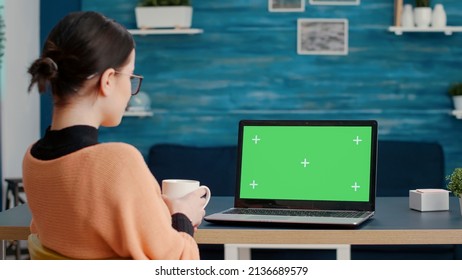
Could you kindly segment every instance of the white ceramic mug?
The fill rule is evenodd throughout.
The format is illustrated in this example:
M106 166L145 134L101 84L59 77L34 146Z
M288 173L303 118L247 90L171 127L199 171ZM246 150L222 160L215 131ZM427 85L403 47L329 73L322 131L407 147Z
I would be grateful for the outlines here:
M182 197L193 191L198 190L196 189L202 188L206 190L206 197L205 195L206 201L204 208L209 203L211 195L211 191L208 187L203 185L201 186L199 181L195 180L175 179L166 179L162 181L162 193L170 198L177 198Z

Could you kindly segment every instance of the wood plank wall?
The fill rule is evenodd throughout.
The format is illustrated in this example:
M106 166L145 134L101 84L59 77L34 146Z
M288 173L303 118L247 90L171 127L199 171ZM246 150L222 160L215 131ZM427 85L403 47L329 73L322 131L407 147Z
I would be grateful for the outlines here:
M362 0L360 6L316 6L307 4L305 12L291 13L270 13L266 0L235 0L231 1L193 0L193 27L204 29L204 34L197 35L137 36L136 72L145 76L142 89L151 97L155 116L147 118L125 118L119 128L101 129L101 141L127 141L137 147L146 155L149 147L156 143L177 143L203 146L236 144L237 124L240 119L376 119L379 123L379 139L437 141L444 146L447 174L455 167L462 166L462 121L451 116L452 102L446 92L451 83L462 81L462 32L447 37L443 34L417 33L396 36L386 30L394 21L394 0ZM296 22L298 18L344 18L349 20L349 54L345 56L316 56L296 55ZM82 9L99 11L131 28L135 28L134 8L138 0L82 0ZM458 0L440 0L446 9L449 25L462 25L462 2Z

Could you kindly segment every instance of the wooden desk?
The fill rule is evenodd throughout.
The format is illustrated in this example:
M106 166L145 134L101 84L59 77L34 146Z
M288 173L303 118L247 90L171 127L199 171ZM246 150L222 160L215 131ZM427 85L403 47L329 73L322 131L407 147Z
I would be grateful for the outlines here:
M30 232L29 227L31 219L31 214L27 204L23 204L5 211L0 212L0 259L5 259L6 249L6 240L27 240L28 236Z
M408 197L377 197L376 214L372 219L356 229L337 228L331 229L315 227L310 228L250 227L215 225L204 221L195 236L198 243L222 244L230 243L249 244L339 244L364 245L411 244L462 244L462 216L460 212L458 199L450 196L450 210L437 212L421 212L409 209ZM232 199L228 197L213 197L207 208L207 213L211 213L228 208L232 205Z
M376 207L376 214L373 219L356 229L330 228L306 228L235 226L216 225L204 221L195 235L196 242L204 244L280 244L286 245L309 244L354 244L358 245L385 244L462 244L462 217L460 213L458 199L450 197L450 211L434 212L420 212L408 209L408 197L378 197ZM25 204L0 213L0 258L5 256L3 240L26 240L29 234L29 226L31 215L28 206ZM230 207L232 203L232 197L213 197L207 208L207 212L210 213Z

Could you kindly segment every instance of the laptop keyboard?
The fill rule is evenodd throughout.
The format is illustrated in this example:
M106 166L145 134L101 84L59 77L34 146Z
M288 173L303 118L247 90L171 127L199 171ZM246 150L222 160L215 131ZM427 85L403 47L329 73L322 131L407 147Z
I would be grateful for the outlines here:
M222 213L226 214L239 214L262 215L289 216L315 217L325 217L348 218L359 218L363 216L365 212L355 211L331 211L309 210L302 210L280 209L270 209L248 208L232 208Z

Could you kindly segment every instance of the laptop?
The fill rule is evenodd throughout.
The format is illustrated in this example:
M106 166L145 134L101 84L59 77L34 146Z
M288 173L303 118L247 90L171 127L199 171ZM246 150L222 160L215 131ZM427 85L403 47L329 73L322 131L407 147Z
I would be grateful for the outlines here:
M239 122L237 173L234 207L205 217L206 221L214 223L264 223L349 226L356 227L373 216L375 208L377 147L377 122L373 120L244 120Z

